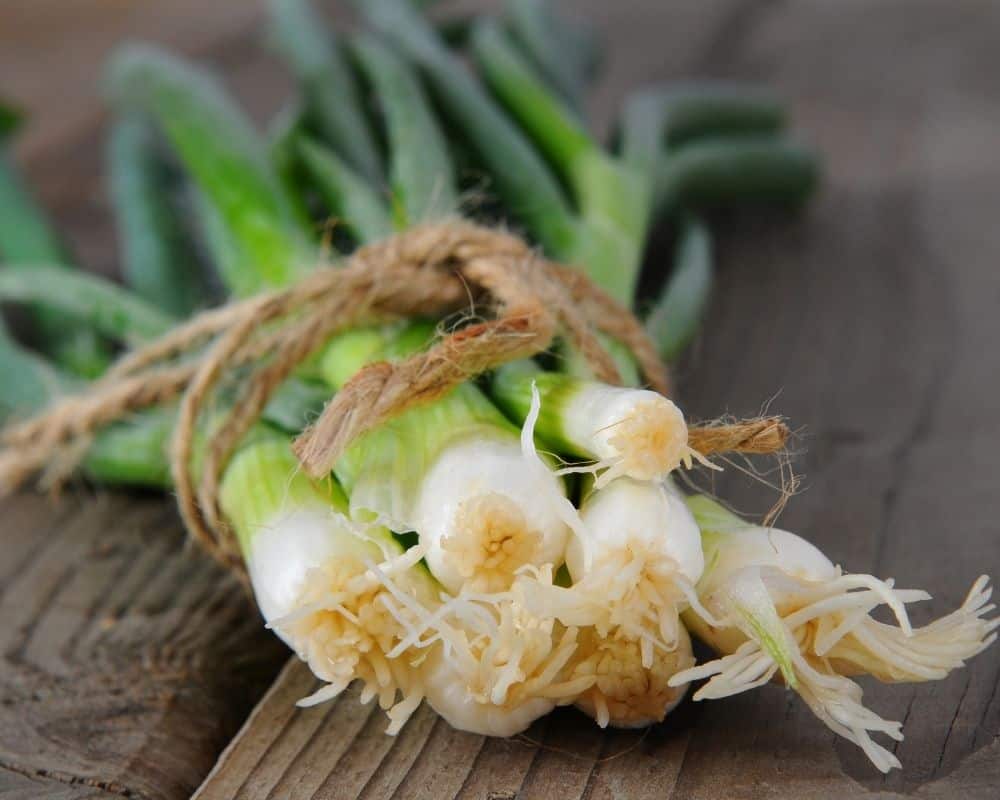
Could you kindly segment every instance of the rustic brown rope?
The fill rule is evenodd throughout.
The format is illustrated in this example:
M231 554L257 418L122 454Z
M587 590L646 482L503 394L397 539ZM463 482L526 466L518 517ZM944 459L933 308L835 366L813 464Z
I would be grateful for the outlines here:
M764 417L756 419L739 421L732 423L711 423L689 427L689 445L704 455L725 452L739 452L745 454L771 454L785 450L790 433L788 427L780 417Z
M429 350L392 364L374 363L360 370L335 396L318 420L297 438L293 446L307 474L323 476L355 438L414 406L434 400L467 379L508 361L547 350L558 334L566 338L600 380L621 382L615 364L600 337L609 336L631 350L646 381L661 393L668 391L668 376L644 330L632 314L576 270L546 261L514 235L459 221L422 225L355 252L343 268L322 268L288 290L267 293L202 314L145 347L127 355L85 393L64 399L42 414L0 433L0 491L10 490L42 471L59 475L76 466L93 432L136 411L181 398L169 456L179 507L190 534L218 560L235 569L243 568L237 545L225 524L217 501L220 478L234 449L259 417L278 386L336 332L359 325L414 316L445 316L472 300L490 311L490 317L441 336ZM691 428L690 444L705 455L726 450L753 453L773 452L783 448L788 431L777 418ZM237 402L213 426L197 475L193 471L196 432L222 381L241 376Z

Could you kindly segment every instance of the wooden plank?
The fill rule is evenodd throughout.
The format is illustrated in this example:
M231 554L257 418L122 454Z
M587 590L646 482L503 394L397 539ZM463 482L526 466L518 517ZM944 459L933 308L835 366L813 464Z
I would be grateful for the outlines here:
M232 580L187 546L170 500L82 494L60 503L29 494L2 504L0 534L0 655L0 796L182 798L190 795L279 668L287 651L261 628L256 610ZM83 265L106 273L115 270L115 248L101 176L103 145L97 75L110 46L122 36L140 35L198 53L211 46L214 59L225 63L230 80L250 98L249 109L259 116L275 109L288 89L286 79L261 52L251 25L260 11L244 3L150 5L123 14L120 4L83 1L59 14L41 4L9 3L0 10L0 66L4 92L25 103L32 119L16 151L30 181ZM39 60L37 53L58 51L60 59Z
M990 154L998 120L997 7L986 2L828 2L697 4L697 11L636 3L577 3L609 32L616 71L600 94L599 118L607 119L611 96L642 79L708 74L761 77L793 100L796 124L828 157L828 181L822 196L800 221L762 215L724 220L719 289L704 335L680 369L685 406L697 414L754 413L765 400L806 428L801 444L809 489L795 500L781 523L812 538L849 569L896 576L902 584L933 587L936 597L916 618L950 611L976 574L1000 571L1000 551L994 524L1000 510L991 458L1000 441L994 413L998 376L982 361L1000 335L997 227L989 219L1000 203L1000 169ZM320 789L287 797L493 797L839 798L920 796L982 798L995 797L1000 659L995 650L944 683L909 688L866 685L866 696L881 713L906 720L907 739L898 751L906 770L883 779L854 747L835 738L795 697L775 687L712 704L687 704L646 736L625 732L598 733L580 714L562 709L519 740L482 742L414 718L423 750L415 757L412 730L380 746L370 738L373 723L326 765ZM253 796L239 786L249 760L293 787L320 780L302 773L301 753L246 752L286 710L277 700L283 684L303 680L304 666L291 664L197 795L204 799ZM741 508L763 510L774 497L756 482L729 477L716 485Z
M24 496L3 503L3 551L18 554L15 570L6 570L0 588L0 699L0 796L29 796L179 798L191 793L271 676L283 649L261 629L257 614L235 582L187 546L169 502L106 495L68 498L48 512L39 507L44 498Z
M771 13L762 20L744 58L799 102L800 118L829 158L827 190L810 215L807 241L776 231L735 231L724 257L740 267L727 275L701 351L688 367L695 375L689 396L710 414L736 383L756 394L781 389L777 403L793 420L808 425L804 469L810 489L795 501L782 523L806 533L842 564L932 589L936 599L913 612L918 622L956 607L977 574L998 572L1000 548L992 523L998 508L987 454L997 443L987 386L996 385L996 371L981 371L985 342L997 340L998 320L984 305L998 294L993 262L999 242L985 212L1000 198L997 167L979 168L998 117L995 104L983 100L997 89L996 50L987 31L997 29L997 7L981 3L949 4L883 2L797 5L791 13ZM798 764L784 750L803 734L825 733L803 720L787 743L762 734L751 750L761 796L783 796L791 779L816 784L817 760L844 772L867 788L909 791L950 771L970 752L995 740L999 655L993 650L947 681L910 688L866 685L866 700L887 717L905 720L906 741L896 748L905 768L883 779L849 743L828 737L833 746ZM682 796L710 797L720 790L708 759L703 770L685 768ZM751 719L764 725L781 724L786 709L782 691L772 690L769 710ZM736 357L738 339L748 355L730 374L698 366ZM765 311L768 325L747 325L738 311L744 305ZM907 41L904 69L884 69L885 53L900 52ZM713 752L719 744L698 729L691 747ZM705 711L723 725L735 718L722 703ZM766 354L780 348L780 362ZM780 302L770 293L781 285Z

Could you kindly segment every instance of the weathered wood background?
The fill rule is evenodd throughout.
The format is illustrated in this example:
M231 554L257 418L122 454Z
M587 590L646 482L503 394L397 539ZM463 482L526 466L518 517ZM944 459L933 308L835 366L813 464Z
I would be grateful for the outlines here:
M695 0L666 3L587 0L573 5L605 32L614 56L593 108L605 125L626 87L637 82L706 75L763 79L790 99L797 129L824 152L828 174L822 194L800 219L755 215L719 221L721 278L705 332L680 369L684 405L694 416L756 412L766 400L803 428L798 468L808 480L781 523L810 537L843 565L934 590L918 620L952 609L978 573L1000 574L1000 494L998 490L1000 289L1000 5L992 0ZM794 697L775 687L708 705L687 703L655 730L603 734L573 711L555 713L518 740L497 742L454 732L425 710L395 740L382 736L383 720L349 696L328 707L296 711L292 702L312 687L307 673L293 663L277 674L287 654L265 631L233 582L188 548L167 500L81 491L59 503L27 494L0 505L0 797L182 799L196 790L257 699L264 697L199 791L199 798L713 798L1000 797L1000 650L995 649L943 683L913 687L866 686L866 698L883 715L905 720L906 740L896 748L906 770L883 779L854 747L833 737ZM140 3L124 0L5 0L0 7L0 92L22 101L35 116L16 154L88 268L113 270L114 244L100 178L101 117L96 78L107 48L127 34L163 40L217 64L258 119L276 109L288 85L278 65L260 49L258 4L231 0ZM730 477L718 487L745 509L761 509L772 499L760 485Z

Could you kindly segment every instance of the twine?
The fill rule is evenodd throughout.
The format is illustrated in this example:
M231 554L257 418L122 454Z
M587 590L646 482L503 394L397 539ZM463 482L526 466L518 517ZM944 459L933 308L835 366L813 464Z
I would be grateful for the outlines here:
M428 350L395 363L376 362L363 368L340 389L318 419L295 440L293 448L305 472L316 479L325 475L355 439L412 407L437 399L462 382L511 360L533 356L549 348L558 334L567 339L601 381L620 384L619 371L599 338L602 333L629 347L647 384L664 394L670 392L667 373L643 328L631 312L574 269L545 260L518 237L460 220L418 226L355 252L342 267L322 267L293 287L256 296L197 316L157 340L125 356L85 392L62 399L37 416L0 433L0 492L9 492L39 473L53 481L65 480L77 465L95 431L142 409L181 399L170 451L170 466L180 512L189 534L217 560L236 570L244 569L238 545L218 506L218 484L234 449L257 420L280 383L336 333L353 327L418 316L445 316L472 302L487 309L490 318L440 336ZM689 444L704 455L720 452L770 453L783 450L789 431L777 417L690 428ZM195 431L221 382L233 380L249 366L250 372L208 443L196 478L193 468Z

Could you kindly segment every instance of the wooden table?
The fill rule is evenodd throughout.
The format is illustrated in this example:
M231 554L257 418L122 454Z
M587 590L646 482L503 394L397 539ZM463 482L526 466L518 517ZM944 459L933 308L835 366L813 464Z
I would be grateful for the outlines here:
M809 536L844 566L932 589L936 598L914 613L918 622L954 608L978 573L1000 574L1000 490L997 485L1000 304L1000 5L990 0L859 0L780 2L716 0L682 3L589 0L574 5L607 35L615 58L595 102L596 117L606 123L625 87L640 81L711 75L764 79L791 101L797 129L824 152L828 174L822 194L799 220L757 215L719 221L721 278L704 334L679 370L685 408L695 416L754 413L766 402L801 427L797 468L808 480L780 523ZM997 797L1000 793L1000 647L941 683L911 687L866 686L866 699L886 717L905 720L906 739L896 750L906 769L883 779L852 745L834 737L796 698L776 686L709 705L686 703L662 725L645 733L601 732L575 711L557 712L514 741L487 740L453 731L423 709L395 740L383 736L384 720L351 697L308 711L293 709L313 680L278 646L232 581L186 545L169 501L80 489L59 503L28 493L3 502L0 543L0 797L182 799L201 785L198 798L714 798ZM277 108L288 82L257 45L259 9L239 0L147 4L94 0L54 3L8 0L0 12L0 91L30 102L37 115L17 154L88 268L113 270L114 245L100 180L101 135L94 76L109 44L127 33L152 36L213 60L259 119ZM747 511L766 507L774 495L735 475L718 484L719 490ZM255 703L257 707L217 764L216 759Z

